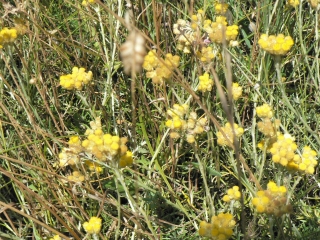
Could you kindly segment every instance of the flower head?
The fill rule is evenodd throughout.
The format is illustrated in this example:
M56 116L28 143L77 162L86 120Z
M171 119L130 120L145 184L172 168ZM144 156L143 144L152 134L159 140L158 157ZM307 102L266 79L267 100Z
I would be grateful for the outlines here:
M60 76L60 86L68 90L72 90L74 89L78 90L82 90L83 86L87 84L91 81L93 76L91 71L87 72L85 72L85 68L82 68L74 67L71 74L64 75Z
M232 94L233 98L235 101L239 99L241 97L242 93L242 87L238 85L240 84L236 83L233 83L232 88Z
M217 216L213 216L211 220L211 224L204 221L200 222L199 233L199 235L204 237L208 237L214 240L224 240L228 239L232 236L233 232L233 228L235 227L235 221L233 220L233 216L229 213L221 213Z
M17 30L14 28L3 28L0 32L0 48L3 48L3 45L8 44L14 42L17 37L18 37Z
M258 43L262 49L272 54L277 55L283 55L287 54L289 50L290 50L294 43L293 39L289 36L284 36L283 34L275 35L277 36L273 35L268 36L267 34L262 34L259 39Z
M90 222L87 222L83 223L83 227L87 233L92 234L97 234L99 233L101 229L101 225L102 219L97 217L91 217L89 221Z
M232 127L230 123L226 123L224 127L221 128L221 132L220 130L217 134L217 143L222 146L230 146L230 142L232 144L234 140L234 136ZM235 133L238 138L244 133L244 129L238 126L239 125L234 123L234 127L233 125L234 131ZM226 138L227 136L227 140Z

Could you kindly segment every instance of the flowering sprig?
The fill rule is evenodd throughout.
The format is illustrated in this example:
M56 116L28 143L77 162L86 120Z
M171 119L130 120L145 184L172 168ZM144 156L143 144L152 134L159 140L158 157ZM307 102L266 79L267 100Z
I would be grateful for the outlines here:
M91 4L93 4L97 1L93 0L83 0L82 2L82 6L86 7L90 5Z
M227 146L231 147L230 143L233 144L234 138L233 130L231 125L228 121L228 123L226 123L224 127L221 127L221 132L220 130L217 134L217 143L221 146ZM233 126L236 137L238 138L242 136L244 132L244 130L243 128L238 126L239 125L234 123L234 126ZM223 131L224 133L224 134L222 133ZM226 138L227 136L227 140Z
M201 221L200 224L199 231L199 235L203 237L209 237L210 239L217 240L224 240L228 239L232 236L233 232L233 228L235 227L235 221L233 220L233 216L229 213L221 213L217 216L213 216L211 220L211 223L207 223L206 221Z
M226 14L227 10L228 10L229 4L225 3L217 3L217 5L216 3L214 7L215 9L215 13L218 15L222 15Z
M69 165L74 168L78 163L83 162L88 169L93 172L100 173L102 172L102 167L98 164L92 162L87 159L82 158L87 155L92 156L101 162L105 162L114 166L122 168L131 165L133 162L133 156L131 151L129 151L126 145L127 141L126 137L121 138L118 136L114 136L110 134L105 134L102 129L100 117L94 121L90 122L90 127L85 134L88 137L82 141L80 139L78 136L72 136L68 143L70 148L63 148L59 156L59 166L62 167ZM70 180L78 182L82 179L82 177L79 172L74 172L72 176L69 176Z
M56 236L52 236L54 237L49 239L50 240L61 240L61 237L59 235L54 235Z
M163 84L165 80L169 80L172 76L174 69L178 67L180 61L180 57L176 55L174 56L170 53L166 54L166 55L164 60L159 59L157 55L156 50L152 50L146 55L144 59L143 68L147 71L146 76L152 79L153 84Z
M242 87L237 83L233 83L232 86L232 96L234 101L238 100L242 95Z
M232 201L233 200L239 200L241 196L241 194L239 190L239 187L237 186L235 186L227 190L227 194L222 198L223 201L228 202Z
M83 227L87 233L92 234L98 234L100 232L101 228L102 219L97 217L91 217L89 220L89 222L85 222L83 223Z
M272 181L270 181L267 186L267 190L259 191L256 193L256 197L252 198L252 203L258 213L265 213L269 215L273 215L279 217L283 215L292 211L292 207L290 203L287 203L287 190L285 186L278 186Z
M187 118L185 117L189 110L189 106L185 104L180 105L175 103L172 108L167 111L168 119L165 124L170 130L171 128L170 137L174 139L179 139L182 134L186 134L186 140L190 143L194 143L197 135L203 133L207 125L207 117L202 117L198 119L196 112L190 112Z
M283 34L273 35L268 36L267 34L262 34L259 39L258 43L261 48L269 53L276 55L284 55L288 53L288 52L292 47L294 43L293 39L289 36L284 36Z
M299 0L288 0L287 3L288 6L293 7L294 7L294 8L298 6L300 2Z
M204 92L208 92L211 91L213 86L214 82L210 77L209 79L209 74L207 73L205 73L201 76L199 76L199 82L198 91L200 91L204 93Z
M18 36L18 34L16 28L3 28L0 32L0 49L3 48L4 45L14 42Z
M93 75L91 71L87 72L85 72L85 68L83 68L73 67L72 72L71 74L64 75L60 76L60 86L68 90L72 90L74 89L78 90L82 90L83 86L91 82Z

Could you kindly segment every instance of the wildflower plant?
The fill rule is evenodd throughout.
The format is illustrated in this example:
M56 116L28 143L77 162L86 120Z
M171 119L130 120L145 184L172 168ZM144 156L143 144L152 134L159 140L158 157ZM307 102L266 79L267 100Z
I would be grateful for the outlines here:
M0 182L1 234L8 239L29 239L31 232L34 239L197 239L278 239L299 239L314 236L318 233L319 205L317 201L319 181L318 149L320 144L318 114L320 79L318 0L299 1L293 0L256 2L250 1L188 1L188 5L180 1L170 4L162 4L158 1L85 1L57 0L50 4L45 1L6 1L0 7L2 13L0 35L0 91ZM65 70L69 66L76 66L69 72Z
M271 35L263 34L260 37L258 42L261 48L267 52L274 55L284 55L288 53L288 52L292 47L294 43L293 38L292 40L291 36L286 36L282 34L275 35Z
M173 56L171 53L166 54L165 59L159 59L155 50L152 50L145 56L143 64L143 68L147 71L146 76L152 79L153 84L162 84L167 80L169 80L172 76L174 69L179 66L180 57L176 55Z
M252 203L258 213L264 213L278 217L282 216L284 214L289 213L292 211L292 207L290 203L287 203L287 190L285 186L278 186L272 181L270 181L267 186L267 190L259 191L255 194L257 196L252 199Z
M121 138L118 136L114 136L110 134L105 134L102 129L100 117L95 120L90 122L91 129L90 127L84 134L88 137L82 141L80 139L77 135L70 138L69 142L69 148L63 148L59 156L59 166L64 167L70 165L74 167L82 161L88 169L97 173L102 173L102 167L98 164L85 159L83 156L83 153L87 155L95 157L98 161L106 163L112 166L123 168L132 164L133 160L132 152L128 150L127 145L126 147L127 139L126 137ZM69 179L76 182L80 182L84 180L84 176L80 172L76 171L69 178Z
M4 47L3 46L7 44L12 43L15 41L18 36L18 33L16 29L14 28L4 28L0 30L0 49Z
M89 220L89 222L84 222L83 225L84 230L89 234L97 234L99 233L101 229L102 219L97 217L91 217Z
M221 213L216 216L211 217L211 223L206 223L208 222L202 221L200 222L199 231L199 235L205 237L216 240L225 240L230 238L233 234L233 227L234 229L236 223L233 219L233 216L229 213Z
M85 68L83 68L73 67L72 72L71 74L64 75L60 76L60 86L68 90L72 90L74 89L78 90L82 90L83 86L86 85L92 81L93 75L91 71L85 72Z
M233 147L229 144L233 144L234 140L234 132L237 138L238 138L242 136L244 132L244 129L237 124L234 123L233 128L230 123L226 123L224 127L221 127L221 129L217 134L217 143L222 146L226 146Z

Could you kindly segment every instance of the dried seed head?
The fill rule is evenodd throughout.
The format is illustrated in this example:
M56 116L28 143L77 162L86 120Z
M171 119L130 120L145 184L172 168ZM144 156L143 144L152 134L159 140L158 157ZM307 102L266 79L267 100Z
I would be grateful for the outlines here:
M145 44L145 40L142 35L138 32L134 30L129 34L126 41L120 48L120 54L124 67L124 72L129 75L132 73L134 74L140 72L144 61L144 56L146 55Z

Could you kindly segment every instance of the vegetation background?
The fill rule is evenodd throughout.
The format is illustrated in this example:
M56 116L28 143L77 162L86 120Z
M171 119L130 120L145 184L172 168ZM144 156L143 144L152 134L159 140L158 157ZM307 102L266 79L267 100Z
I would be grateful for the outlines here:
M232 239L316 239L320 232L319 172L318 167L313 175L292 174L272 162L269 155L256 147L263 136L257 129L256 107L266 103L271 104L275 117L281 121L280 131L294 136L298 146L308 145L319 153L320 70L319 65L319 8L313 9L308 1L301 1L296 8L289 8L284 0L241 1L229 0L228 20L239 26L238 46L233 48L217 46L217 54L211 73L215 73L215 86L211 92L204 94L194 91L204 71L195 54L185 54L176 49L177 40L172 27L180 19L190 20L190 16L202 8L207 18L214 20L214 0L194 1L141 0L134 1L116 0L98 1L85 7L77 0L38 0L28 1L9 0L0 2L1 27L13 27L16 20L23 22L25 32L12 44L5 46L0 51L0 239L48 239L58 234L63 239L91 239L81 225L92 216L99 216L103 222L101 232L94 238L103 239L199 239L199 223L220 212L231 212L237 222ZM76 135L83 139L90 122L100 116L104 132L128 137L128 146L134 154L134 165L117 171L105 165L103 174L90 174L82 167L85 180L77 184L67 179L72 171L67 167L59 167L59 155L71 136ZM120 47L126 40L129 33L123 17L128 10L134 12L132 21L145 38L147 50L157 49L159 54L171 53L180 56L180 65L174 72L172 79L163 85L154 85L143 71L134 78L125 74L119 54ZM169 130L165 125L168 110L173 104L189 102L190 109L208 117L208 129L197 138L196 144L188 144L183 137L176 141L169 138ZM256 213L250 201L261 184L263 190L270 179L287 187L290 200L293 206L293 212L278 218ZM290 35L294 40L294 47L281 60L281 82L278 77L274 57L260 49L257 42L261 33ZM59 87L59 76L70 73L74 66L83 67L93 72L93 84L85 86L81 91L69 91ZM246 130L235 149L218 146L216 133L230 118ZM229 205L222 201L227 189L242 185L243 202ZM238 100L225 105L220 102L232 97L226 83L232 79L243 87L243 96Z

